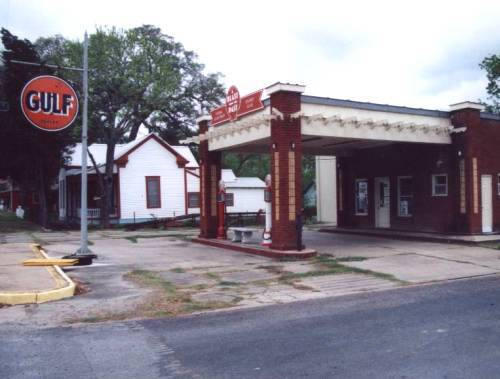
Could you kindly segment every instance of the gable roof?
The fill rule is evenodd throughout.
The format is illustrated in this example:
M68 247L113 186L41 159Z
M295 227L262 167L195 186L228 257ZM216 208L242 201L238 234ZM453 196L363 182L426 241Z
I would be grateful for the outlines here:
M153 139L175 156L179 167L184 167L186 164L189 167L198 167L198 164L188 146L172 146L152 132L144 137L135 140L126 144L118 144L115 146L114 159L116 164L126 164L129 155L134 151L139 148L145 143L151 139ZM89 146L89 150L96 161L97 165L104 165L106 161L107 144L93 144ZM81 165L82 148L81 143L77 143L68 158L66 166L76 167L80 167ZM89 156L87 162L88 166L93 166Z
M258 188L256 189L262 188L262 189L266 187L265 183L260 178L256 177L236 177L231 169L221 169L221 178L224 182L227 188Z

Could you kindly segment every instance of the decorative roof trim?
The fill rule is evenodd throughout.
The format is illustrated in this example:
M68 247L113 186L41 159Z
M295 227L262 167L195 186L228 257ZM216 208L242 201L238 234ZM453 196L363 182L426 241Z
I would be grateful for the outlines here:
M333 106L351 108L386 112L417 115L435 117L449 118L449 112L436 110L432 110L391 105L385 104L381 104L338 99L305 95L301 95L301 103L311 104Z

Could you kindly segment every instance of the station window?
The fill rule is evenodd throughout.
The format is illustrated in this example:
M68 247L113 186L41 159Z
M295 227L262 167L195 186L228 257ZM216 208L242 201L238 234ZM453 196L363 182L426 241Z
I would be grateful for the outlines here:
M413 214L413 178L410 176L405 176L401 177L398 177L398 215L401 217L411 217Z
M432 175L432 196L447 196L448 194L448 178L446 174L438 174L436 175Z
M355 215L368 215L368 181L365 179L356 179L355 184Z
M188 195L188 208L199 208L200 206L200 193L198 192L189 192Z

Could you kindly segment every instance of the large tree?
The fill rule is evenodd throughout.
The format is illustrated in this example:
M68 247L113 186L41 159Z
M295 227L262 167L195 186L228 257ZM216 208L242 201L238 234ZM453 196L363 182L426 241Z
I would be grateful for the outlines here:
M98 28L90 37L89 60L90 71L89 78L89 138L91 142L101 142L107 145L106 162L102 173L97 169L101 191L101 214L103 227L108 227L113 184L113 169L115 146L119 143L134 140L141 125L159 133L171 144L196 132L194 121L197 116L219 104L224 95L224 88L219 82L220 74L205 74L203 65L198 62L196 54L187 50L171 37L162 33L160 29L149 25L143 26L123 31L115 28ZM42 57L51 63L73 66L81 64L82 46L81 41L69 41L60 36L38 39L36 44Z
M488 97L490 101L486 104L488 111L495 113L500 114L500 55L494 54L487 57L481 62L480 67L485 70L487 74L488 82L487 89Z
M1 28L1 38L4 48L2 52L3 70L3 91L9 104L9 112L0 112L0 177L10 177L16 184L20 186L23 194L34 191L38 194L39 203L38 210L38 222L43 226L47 226L48 220L48 199L50 187L55 181L65 153L73 141L71 128L56 132L48 132L40 130L31 125L23 116L19 106L21 91L27 81L41 74L55 74L55 71L43 66L30 66L11 62L15 60L37 63L42 63L40 57L29 40L22 40L11 34L8 30ZM59 77L64 74L57 72Z

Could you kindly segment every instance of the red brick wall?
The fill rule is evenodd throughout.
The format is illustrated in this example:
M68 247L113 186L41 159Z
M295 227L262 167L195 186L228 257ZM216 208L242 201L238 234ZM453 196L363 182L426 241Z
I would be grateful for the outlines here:
M289 250L297 248L296 216L302 207L302 173L301 169L302 153L300 119L290 119L289 114L300 111L301 107L300 98L300 93L282 91L274 93L270 97L271 107L275 108L285 115L284 119L271 120L271 172L273 187L272 232L272 243L271 248L281 250ZM295 163L293 172L289 172L290 153L293 153ZM295 187L293 191L295 198L295 204L290 199L290 184L291 180ZM277 163L279 168L279 175L276 177L276 167ZM276 190L278 191L279 205L276 200ZM293 219L290 219L291 209L293 214ZM279 154L277 160L275 153ZM276 187L276 180L279 186Z
M457 193L453 173L452 146L409 144L396 144L385 147L360 150L353 156L339 159L339 164L343 174L343 205L344 211L339 211L338 222L340 226L348 227L371 228L375 226L375 198L374 177L390 177L390 207L391 229L445 232L453 230L455 226L454 212ZM411 217L399 217L398 212L398 176L412 176L414 189L413 193L414 209ZM355 179L368 179L368 187L369 209L367 217L355 215ZM432 197L432 174L448 174L448 197Z
M219 182L221 178L221 152L210 152L208 149L208 141L200 141L199 149L200 171L200 200L201 204L200 211L200 237L207 238L216 238L217 230L217 214L216 203L214 207L214 199L216 195ZM208 121L201 121L199 124L199 133L205 133L208 129ZM215 181L212 173L215 167Z
M390 177L391 193L391 229L426 231L456 233L482 233L481 208L481 175L492 175L493 230L500 231L500 199L497 188L498 175L500 171L500 121L480 118L479 111L474 109L467 109L451 113L451 122L457 128L466 127L466 131L453 134L453 144L448 146L424 144L396 144L385 147L356 151L352 157L340 157L338 161L343 177L343 188L342 192L344 209L338 211L338 226L368 228L375 226L374 177ZM414 209L413 216L408 218L398 216L397 205L397 176L412 176L414 180ZM369 185L369 216L356 216L354 209L355 196L354 183L356 178L367 178ZM448 173L448 197L432 197L432 174ZM462 215L460 211L459 162L463 158L465 165L466 213ZM477 159L477 190L478 212L474 213L473 157ZM442 164L436 165L439 160Z

